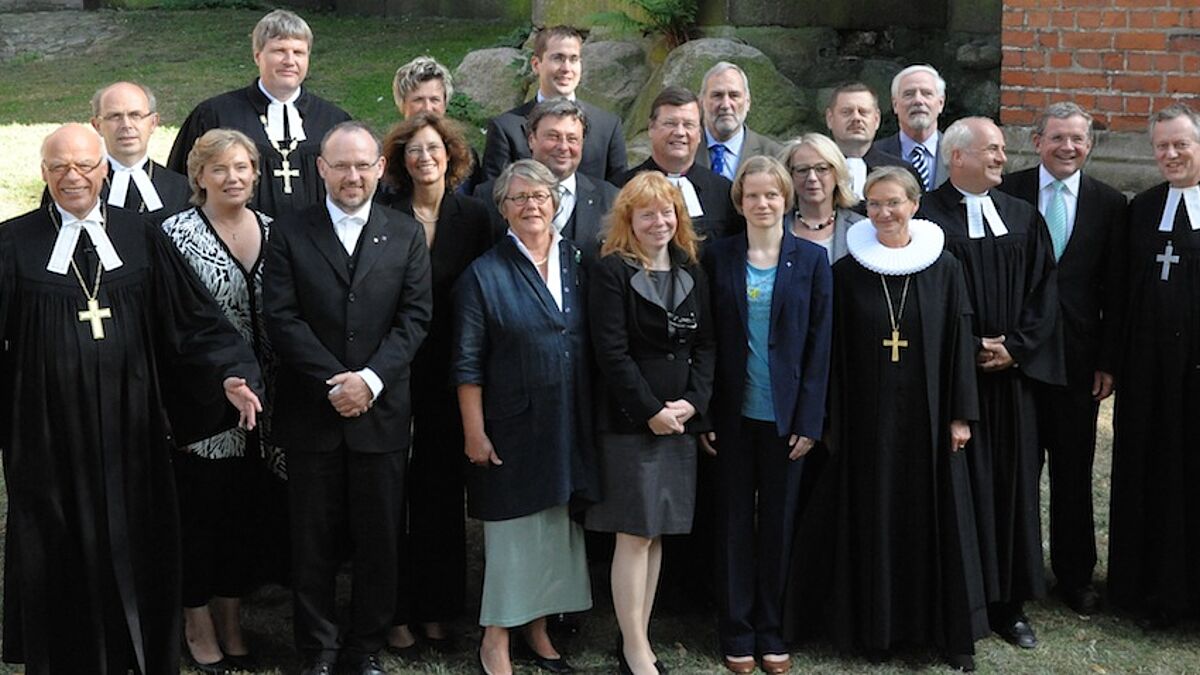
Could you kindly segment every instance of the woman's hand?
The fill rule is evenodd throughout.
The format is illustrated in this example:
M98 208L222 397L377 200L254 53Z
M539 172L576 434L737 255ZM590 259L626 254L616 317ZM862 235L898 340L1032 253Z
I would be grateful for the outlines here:
M699 435L700 444L703 450L709 455L715 457L717 454L717 437L715 432L710 431Z
M465 435L465 453L468 459L473 465L486 466L490 463L497 466L502 465L502 461L496 453L493 444L485 433Z
M262 411L262 405L257 396L247 384L245 379L237 377L228 377L222 382L226 398L239 412L239 427L248 431L254 429L256 425L256 414Z
M804 457L812 448L815 444L814 439L793 434L789 438L788 443L790 450L788 455L788 459L794 461Z
M956 452L964 448L971 438L971 433L968 422L961 420L953 420L950 425L951 443L951 451Z
M668 401L664 404L665 408L673 411L680 425L685 425L696 413L695 407L688 401L684 399L673 401Z
M676 410L672 409L669 403L648 420L648 425L651 431L657 435L664 435L681 434L684 430L683 424L678 420Z

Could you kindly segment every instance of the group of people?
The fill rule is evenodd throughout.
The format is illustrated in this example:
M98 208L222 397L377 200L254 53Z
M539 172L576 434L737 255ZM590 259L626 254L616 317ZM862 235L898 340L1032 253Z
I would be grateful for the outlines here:
M300 16L276 9L256 24L251 41L259 76L246 87L204 101L186 118L166 166L146 157L157 119L155 96L142 84L116 82L93 97L91 125L64 124L42 143L43 204L0 227L0 319L4 469L8 491L3 656L35 673L177 673L181 656L202 673L259 666L240 626L240 598L264 582L293 588L294 636L304 675L386 673L379 653L452 645L450 625L465 611L465 514L483 522L480 671L508 675L516 658L555 673L573 670L553 642L548 619L592 607L588 549L612 534L610 577L620 673L667 673L649 635L658 587L716 607L721 662L733 673L789 671L789 645L813 636L879 660L898 647L929 647L957 669L974 670L974 643L991 632L1024 649L1038 644L1023 604L1045 595L1037 481L1045 457L1050 467L1051 564L1059 595L1080 614L1098 610L1092 471L1098 404L1117 389L1108 599L1157 628L1196 613L1199 511L1186 485L1200 470L1187 448L1187 405L1199 395L1200 329L1191 308L1200 262L1200 115L1177 103L1152 115L1149 134L1164 182L1132 200L1082 172L1094 139L1089 113L1069 101L1050 105L1033 131L1039 166L1007 175L1004 134L989 118L967 117L939 130L946 82L927 64L902 69L890 87L899 134L876 140L882 114L875 93L859 82L836 88L825 111L828 129L779 144L746 128L751 83L736 63L716 63L697 93L666 86L650 106L650 158L628 169L620 120L577 98L584 36L566 25L542 29L533 41L537 97L491 121L482 158L446 113L453 77L437 60L422 56L398 69L392 88L402 121L382 137L303 86L314 36ZM353 574L348 620L339 626L334 583L346 560Z

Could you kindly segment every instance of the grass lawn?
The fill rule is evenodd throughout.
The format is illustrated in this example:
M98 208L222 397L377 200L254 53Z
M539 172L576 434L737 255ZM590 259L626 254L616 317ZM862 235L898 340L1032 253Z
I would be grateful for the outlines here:
M152 155L164 159L179 123L195 103L211 95L249 83L254 74L247 35L262 12L255 10L213 10L205 11L136 11L83 16L121 23L128 35L74 56L51 59L18 58L0 68L0 220L31 208L42 186L37 174L39 140L56 124L88 117L88 101L95 88L117 79L138 79L157 90L164 127L153 142ZM396 120L389 87L396 66L425 51L453 67L470 48L490 46L509 37L518 26L478 22L308 16L317 36L309 82L313 89L382 131ZM980 672L1027 673L1174 673L1200 670L1200 632L1194 622L1162 634L1146 635L1127 617L1104 614L1088 618L1076 616L1054 599L1028 606L1042 644L1036 651L1022 652L992 637L977 643ZM715 654L714 621L709 617L659 614L653 625L657 654L676 673L723 673ZM247 601L247 625L253 645L270 673L293 672L296 662L291 646L290 595L281 588L266 588ZM604 570L597 570L593 591L597 607L585 617L581 636L558 643L576 666L591 673L612 673L616 664L610 653L616 632ZM417 662L385 658L395 673L474 673L475 617L479 586L479 529L469 524L472 558L468 595L475 603L457 627L462 636L459 652L448 655L423 654ZM883 666L837 656L828 647L814 646L796 654L797 672L844 673L895 673L942 670L933 654L901 654ZM1111 405L1105 405L1098 450L1095 489L1101 557L1106 550ZM668 567L690 564L679 560L667 560Z

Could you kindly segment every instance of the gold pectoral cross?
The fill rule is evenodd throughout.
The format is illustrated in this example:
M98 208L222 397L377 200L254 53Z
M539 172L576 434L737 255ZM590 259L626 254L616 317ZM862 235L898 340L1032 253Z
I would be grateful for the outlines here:
M291 178L300 178L300 171L292 167L286 156L281 163L281 168L273 171L273 175L283 179L283 190L285 194L293 194Z
M891 362L896 363L900 361L900 349L909 347L909 341L900 339L900 334L899 330L893 329L891 332L891 339L884 339L882 342L883 347L892 349L890 358Z
M93 298L87 301L87 311L78 311L78 320L81 322L90 322L93 340L101 340L105 338L105 333L102 319L112 319L111 308L101 308L97 300Z

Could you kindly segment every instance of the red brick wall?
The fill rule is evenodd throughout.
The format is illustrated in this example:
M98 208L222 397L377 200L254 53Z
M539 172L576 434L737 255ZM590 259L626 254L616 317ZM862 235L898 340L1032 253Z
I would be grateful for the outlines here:
M1195 107L1200 105L1200 0L1004 0L1002 23L1001 121L1011 125L1030 125L1045 106L1054 101L1072 100L1095 114L1097 127L1120 131L1144 131L1148 114L1175 100L1187 100Z

